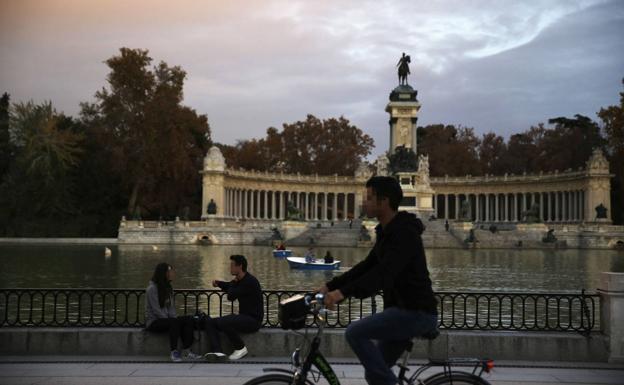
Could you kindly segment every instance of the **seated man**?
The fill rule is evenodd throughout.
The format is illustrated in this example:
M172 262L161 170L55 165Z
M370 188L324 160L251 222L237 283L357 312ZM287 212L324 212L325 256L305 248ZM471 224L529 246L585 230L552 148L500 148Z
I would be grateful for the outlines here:
M325 264L329 264L334 262L334 260L333 256L332 256L330 251L327 251L327 252L324 258L324 262Z
M228 359L237 360L249 354L244 342L240 337L238 333L250 333L258 331L262 324L263 314L263 297L259 281L247 271L247 259L241 255L231 255L230 272L235 278L229 282L214 280L212 283L213 287L218 287L227 293L227 299L231 301L239 300L239 314L233 314L215 318L207 317L205 327L212 352L206 353L205 358L209 360L220 360L226 357L222 349L218 332L223 332L229 340L234 350Z

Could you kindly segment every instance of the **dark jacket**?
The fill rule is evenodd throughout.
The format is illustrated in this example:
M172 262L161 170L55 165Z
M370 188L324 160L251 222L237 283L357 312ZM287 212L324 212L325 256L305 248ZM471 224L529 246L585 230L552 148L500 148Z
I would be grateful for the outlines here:
M420 310L433 314L437 314L437 302L434 296L427 266L423 244L421 236L424 230L424 225L415 215L405 212L399 212L383 229L380 224L375 228L377 236L376 243L366 258L345 273L332 279L327 285L329 290L340 289L345 297L353 296L359 298L369 297L383 289L384 307L396 307L415 310Z
M233 280L229 282L217 281L218 286L227 293L227 299L231 301L239 300L239 314L242 314L250 316L261 322L264 314L263 297L261 287L259 281L252 275L248 272L246 272L242 279L238 281Z

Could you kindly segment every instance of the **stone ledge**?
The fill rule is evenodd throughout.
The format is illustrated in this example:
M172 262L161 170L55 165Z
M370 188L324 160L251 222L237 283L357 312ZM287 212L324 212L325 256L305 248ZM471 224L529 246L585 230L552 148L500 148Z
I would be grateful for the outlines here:
M549 332L461 331L443 331L434 342L423 341L414 347L412 358L481 357L485 357L497 360L527 360L581 362L607 362L609 356L607 344L603 335L596 333L589 338L573 333ZM6 328L0 328L0 355L68 355L155 356L168 354L168 338L166 334L155 334L136 328ZM267 328L253 334L243 335L252 357L269 357L289 355L301 342L301 337L292 332ZM326 330L322 348L323 353L329 357L355 357L344 339L344 329L339 330ZM204 333L200 341L195 343L195 349L199 352L209 351ZM223 345L227 353L232 350L225 339ZM310 329L310 336L315 332Z

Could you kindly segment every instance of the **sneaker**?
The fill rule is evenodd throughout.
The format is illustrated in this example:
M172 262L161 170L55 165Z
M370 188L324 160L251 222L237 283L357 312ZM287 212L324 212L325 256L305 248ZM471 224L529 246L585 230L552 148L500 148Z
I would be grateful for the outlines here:
M238 350L233 351L233 352L229 357L230 360L237 360L242 358L248 354L248 351L246 347L244 345L244 347Z
M224 353L220 352L209 352L204 355L204 359L205 359L209 362L221 362L226 361L227 357Z
M172 350L170 356L172 362L182 362L182 358L180 352L177 350Z
M183 353L183 357L188 360L197 360L202 358L202 355L200 355L196 354L189 349L190 350L185 350Z

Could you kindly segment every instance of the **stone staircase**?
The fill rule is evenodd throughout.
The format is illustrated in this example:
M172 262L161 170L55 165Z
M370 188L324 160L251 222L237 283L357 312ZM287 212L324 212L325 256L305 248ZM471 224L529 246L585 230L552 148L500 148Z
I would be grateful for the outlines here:
M358 245L361 224L361 220L353 220L351 228L348 221L335 221L333 226L324 222L320 228L315 224L311 223L308 229L299 235L293 238L284 240L288 246L313 246L317 245L330 246L335 246L354 247Z

